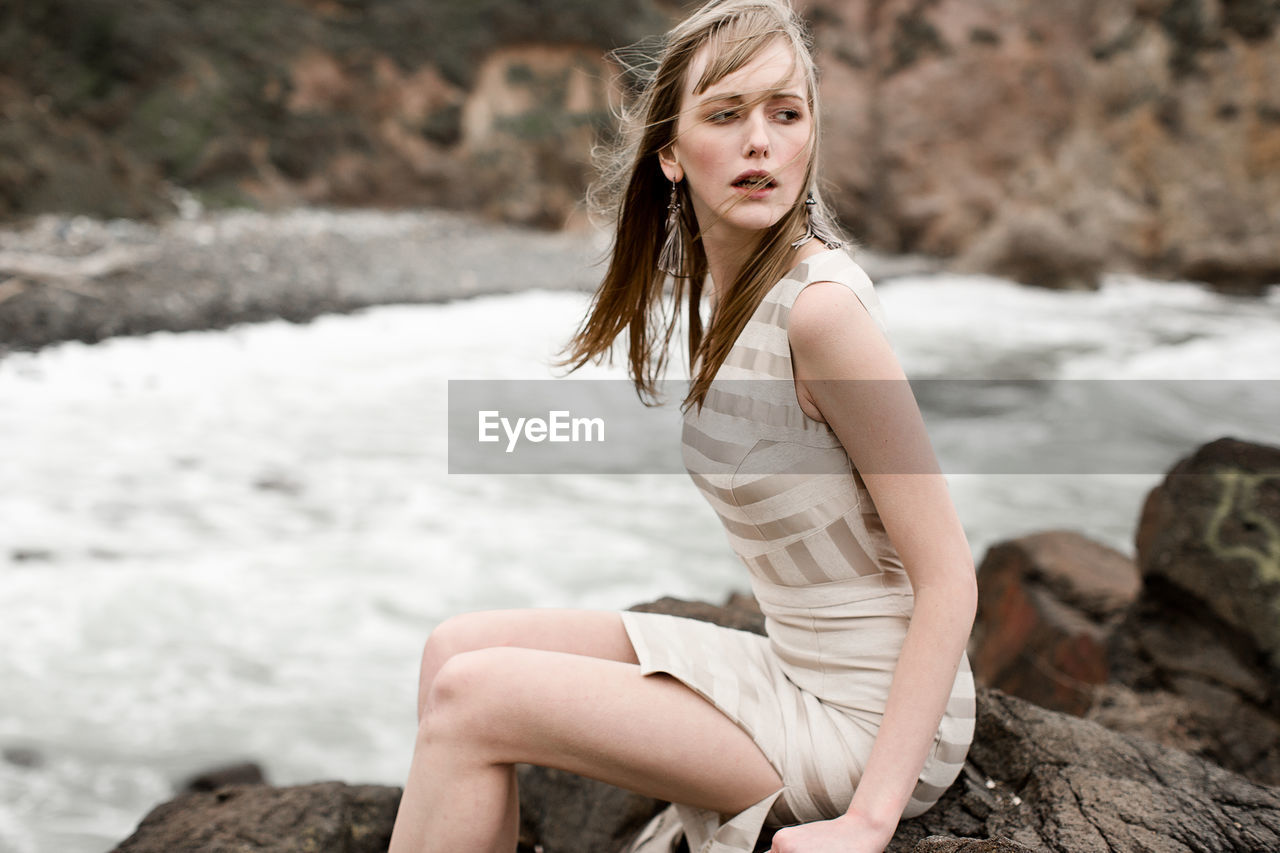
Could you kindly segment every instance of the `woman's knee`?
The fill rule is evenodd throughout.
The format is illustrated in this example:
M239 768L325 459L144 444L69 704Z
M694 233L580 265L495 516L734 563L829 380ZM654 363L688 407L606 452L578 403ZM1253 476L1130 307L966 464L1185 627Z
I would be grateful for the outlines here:
M475 624L475 614L467 613L447 618L434 628L427 637L421 657L417 703L418 719L421 724L427 709L428 698L440 671L453 657L480 647Z
M459 614L445 619L430 632L426 641L422 657L422 668L425 681L429 683L441 667L453 656L466 652L501 644L495 627L497 620L493 612L482 611Z
M440 668L425 696L424 711L419 720L419 735L430 739L467 740L493 730L492 720L501 716L500 705L504 694L503 683L510 672L510 648L482 648L457 653L449 657Z

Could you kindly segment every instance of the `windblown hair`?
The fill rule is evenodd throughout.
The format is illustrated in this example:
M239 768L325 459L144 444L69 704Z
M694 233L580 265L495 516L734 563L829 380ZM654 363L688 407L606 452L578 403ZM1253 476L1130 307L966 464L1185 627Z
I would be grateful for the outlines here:
M646 406L658 404L657 384L665 370L671 339L679 319L681 298L687 298L689 363L693 381L681 409L701 404L713 379L745 325L771 287L796 263L792 245L807 230L806 191L802 191L791 209L762 233L734 282L721 282L721 294L704 336L700 306L708 266L685 180L678 184L683 219L693 239L687 249L686 276L673 276L671 302L668 307L663 291L668 275L659 269L671 189L659 163L659 152L675 142L684 89L693 59L706 44L711 46L706 68L692 90L697 95L748 64L779 40L788 44L805 80L812 130L804 185L816 201L814 214L832 222L815 179L818 145L817 76L805 27L786 0L711 0L670 31L656 60L642 45L612 54L635 84L633 98L620 110L621 129L617 144L597 155L601 175L588 191L588 204L597 218L614 226L608 269L579 330L564 350L569 354L556 364L575 370L590 361L612 360L612 343L625 328L628 332L628 372Z

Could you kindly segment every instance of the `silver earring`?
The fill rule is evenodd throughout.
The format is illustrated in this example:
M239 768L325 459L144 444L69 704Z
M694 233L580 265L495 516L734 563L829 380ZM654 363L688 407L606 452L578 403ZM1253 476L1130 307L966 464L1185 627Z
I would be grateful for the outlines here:
M687 269L689 246L691 236L681 212L681 205L676 182L672 180L664 241L657 264L659 270L677 278L684 278L690 276Z
M792 249L797 249L815 237L829 249L836 249L841 247L842 243L835 238L833 228L817 211L817 203L811 190L805 202L807 226L806 232L797 240L791 244Z

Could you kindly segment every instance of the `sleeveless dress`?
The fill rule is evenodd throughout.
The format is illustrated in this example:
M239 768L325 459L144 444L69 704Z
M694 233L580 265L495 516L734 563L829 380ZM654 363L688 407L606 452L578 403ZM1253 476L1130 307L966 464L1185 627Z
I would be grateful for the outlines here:
M885 333L883 312L867 274L841 249L818 253L796 266L769 291L741 333L711 385L702 408L690 407L683 424L682 453L687 472L723 521L730 544L749 571L752 589L766 618L767 637L676 616L625 611L621 616L644 673L671 674L715 705L753 738L783 780L781 789L727 820L717 812L675 804L657 816L629 847L633 853L668 851L683 831L692 853L751 853L762 828L833 818L846 811L875 739L913 607L912 588L862 479L832 429L802 412L796 396L787 331L789 311L800 291L810 283L831 281L848 286ZM961 771L974 731L975 689L967 657L961 661L946 710L904 817L916 816L931 807Z

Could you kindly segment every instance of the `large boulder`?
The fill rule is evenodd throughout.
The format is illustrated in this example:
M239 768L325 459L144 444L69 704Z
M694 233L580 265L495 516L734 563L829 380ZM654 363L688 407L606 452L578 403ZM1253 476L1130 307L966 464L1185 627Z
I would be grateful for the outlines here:
M1270 685L1270 699L1280 690L1280 448L1224 438L1205 445L1177 464L1147 497L1136 535L1138 560L1147 588L1167 587L1204 605L1244 646L1255 651L1274 676Z
M1135 731L1201 756L1266 784L1280 784L1280 448L1223 438L1203 446L1175 466L1145 502L1136 537L1138 564L1143 574L1143 592L1113 636L1110 656L1115 683L1099 695L1090 717L1121 731Z
M1093 705L1095 687L1110 680L1108 649L1111 632L1136 596L1141 582L1133 562L1118 552L1071 531L1048 531L997 544L989 550L978 569L979 607L970 653L975 675L980 682L1052 709L1083 715Z

